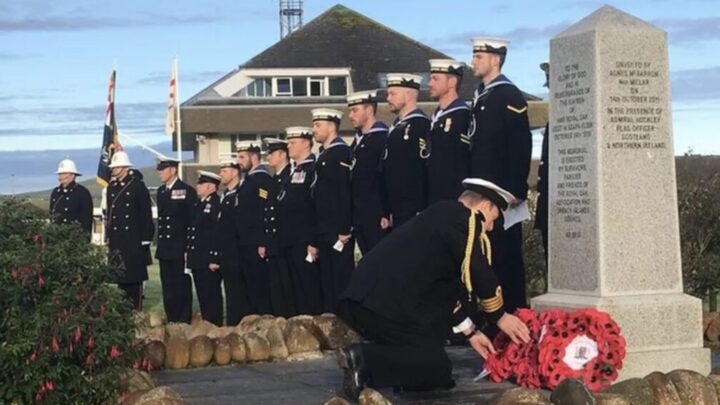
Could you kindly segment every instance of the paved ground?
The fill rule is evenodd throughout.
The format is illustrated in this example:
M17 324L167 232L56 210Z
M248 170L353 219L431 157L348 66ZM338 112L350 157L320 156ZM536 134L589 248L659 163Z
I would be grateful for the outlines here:
M248 405L259 404L263 405L286 404L322 404L341 390L342 378L334 356L329 356L323 359L301 362L260 363L190 370L161 371L153 374L158 383L170 386L176 390L192 405L202 405L239 404ZM472 381L481 365L470 348L452 347L448 351L454 366L455 379L458 386L452 390L441 392L394 395L391 390L382 392L395 404L483 404L499 392L513 386L507 383L496 384L485 381L479 382Z
M168 385L175 389L192 405L229 405L322 404L341 390L342 376L333 354L322 359L300 362L259 363L224 367L214 367L192 370L161 371L153 374L159 384ZM473 379L479 371L481 363L470 347L452 347L447 350L454 366L454 375L457 387L452 390L439 392L394 395L390 389L380 391L396 405L408 404L417 405L476 404L487 404L494 395L514 386L508 383L495 384L484 380L475 383ZM712 367L720 366L720 356L715 352L712 356Z

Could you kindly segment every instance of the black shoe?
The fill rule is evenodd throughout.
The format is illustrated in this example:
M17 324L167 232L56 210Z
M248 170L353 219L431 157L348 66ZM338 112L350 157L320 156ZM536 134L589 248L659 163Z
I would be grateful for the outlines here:
M338 355L338 360L339 366L344 370L343 391L350 399L357 400L361 391L365 388L368 377L366 368L363 360L361 344L353 344L339 350Z

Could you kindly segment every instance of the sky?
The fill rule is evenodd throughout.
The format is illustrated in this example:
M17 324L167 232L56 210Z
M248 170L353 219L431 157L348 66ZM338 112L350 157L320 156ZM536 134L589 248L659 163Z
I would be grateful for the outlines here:
M128 0L102 3L86 0L3 0L0 4L0 152L16 152L28 157L16 165L31 165L34 151L51 151L71 155L75 149L100 149L108 77L114 64L117 68L116 112L119 130L148 144L167 144L169 137L163 132L172 57L179 57L180 99L184 101L228 72L279 40L278 0L207 1L179 0ZM522 90L547 98L538 64L548 58L550 38L605 3L591 0L546 0L540 3L523 0L481 0L440 3L429 1L345 0L342 4L462 61L470 62L470 37L484 35L511 39L510 52L504 71ZM654 24L668 32L673 101L675 153L720 154L720 0L632 0L607 3ZM339 1L304 0L304 22L310 20ZM0 167L0 193L6 191L7 167ZM89 160L79 169L93 173L95 163Z

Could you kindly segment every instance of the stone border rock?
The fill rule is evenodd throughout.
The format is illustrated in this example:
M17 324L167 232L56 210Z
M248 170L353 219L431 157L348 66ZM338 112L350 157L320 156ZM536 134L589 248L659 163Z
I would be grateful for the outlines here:
M137 338L144 344L144 356L153 368L180 369L227 365L233 363L268 361L301 361L320 358L330 352L352 343L360 341L360 337L334 314L323 314L318 316L300 315L288 319L266 315L247 315L236 327L218 327L195 316L191 324L177 323L158 325L162 320L152 316L144 318Z

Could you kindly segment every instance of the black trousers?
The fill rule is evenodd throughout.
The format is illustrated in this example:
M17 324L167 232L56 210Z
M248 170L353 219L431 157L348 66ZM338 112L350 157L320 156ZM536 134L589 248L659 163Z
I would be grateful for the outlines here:
M369 221L362 223L355 224L353 227L353 234L356 240L361 253L364 255L368 252L388 233L380 227L379 223L380 219L378 217L374 224Z
M270 287L270 283L266 263L258 254L257 246L242 246L239 248L240 262L240 266L243 272L247 290L249 307L251 313L258 314L271 314Z
M190 323L192 316L192 284L191 277L184 273L184 260L169 260L159 259L160 275L164 307L168 322L181 322Z
M354 241L352 237L344 246L342 253L332 248L337 241L337 236L334 237L329 235L321 237L318 243L319 255L318 265L320 270L320 275L322 294L322 312L337 313L338 296L344 291L348 284L352 275L354 268Z
M417 212L410 212L408 213L393 213L392 220L392 228L396 228L400 226L406 222L412 219L416 216L417 216Z
M299 314L316 315L320 314L322 304L319 269L316 262L310 263L305 260L307 256L307 244L299 244L293 246L280 248L281 254L284 258L288 268L291 279L295 301L295 308Z
M223 306L221 284L222 280L218 271L212 271L207 268L201 269L192 269L193 277L194 282L201 313L203 319L218 326L222 326L223 322Z
M273 315L288 318L298 314L295 305L295 297L289 268L284 257L279 255L277 256L271 256L266 259L266 265L269 273L270 293L270 297Z
M137 283L119 283L118 286L124 292L124 296L131 302L135 310L143 310L143 282Z
M492 232L488 234L491 242L492 250L492 266L502 287L506 313L513 313L517 308L527 308L526 285L526 277L523 258L522 243L522 224L517 224L513 226L508 230L504 230L502 221L497 221Z
M222 280L225 296L226 325L231 326L237 325L244 316L250 314L250 310L248 301L245 281L242 272L238 263L229 262L231 263L223 263L219 269Z
M417 390L428 390L452 386L452 365L444 349L443 339L437 335L436 331L429 330L426 326L399 323L367 309L359 303L343 299L340 303L339 316L370 342L362 344L362 354L369 373L369 386L374 388L399 387Z

